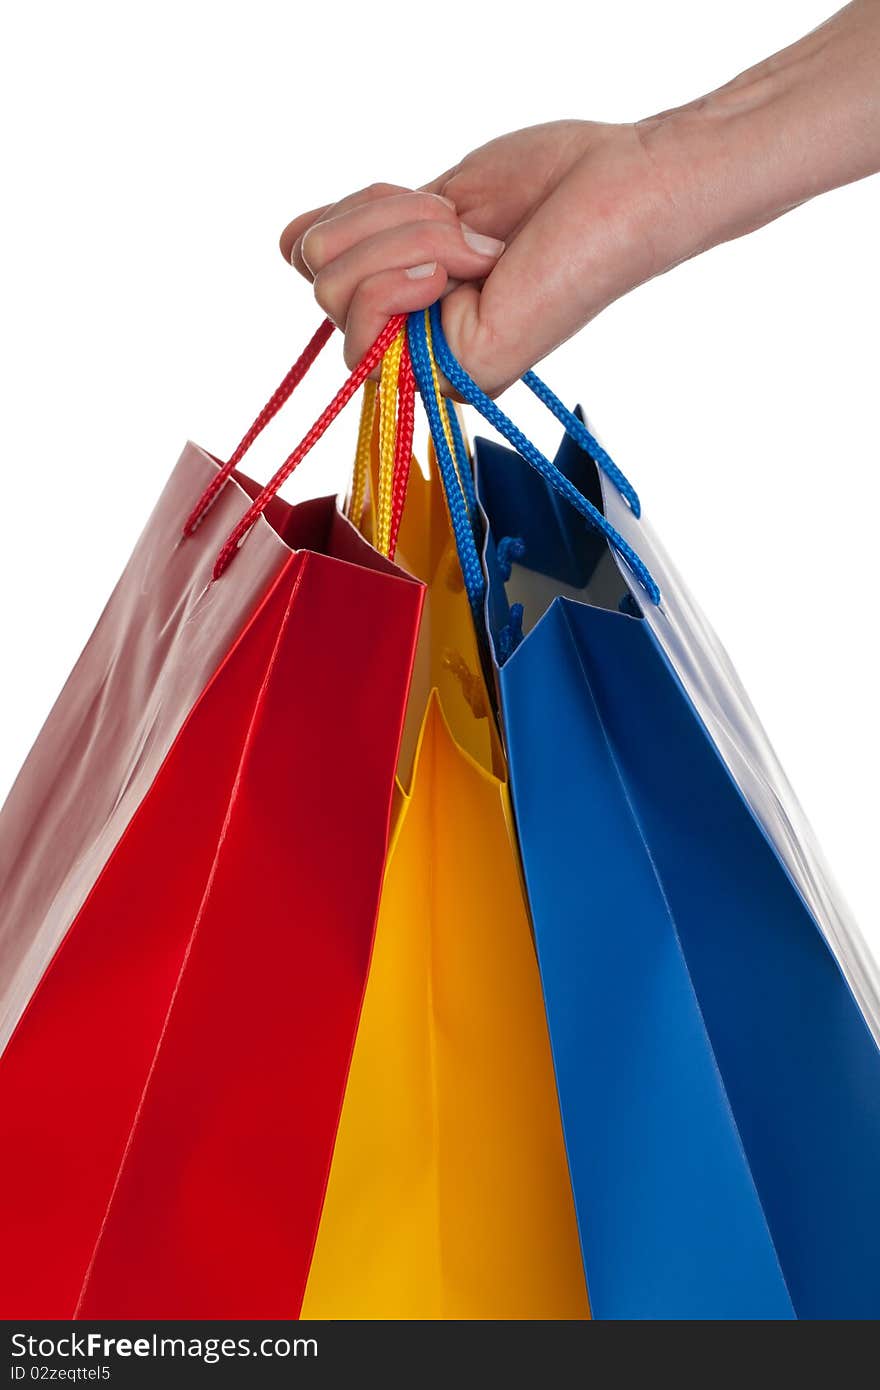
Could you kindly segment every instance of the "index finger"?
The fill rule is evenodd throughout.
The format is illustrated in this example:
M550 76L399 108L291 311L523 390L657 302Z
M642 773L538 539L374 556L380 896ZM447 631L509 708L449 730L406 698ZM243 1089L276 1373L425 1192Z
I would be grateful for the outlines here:
M348 211L367 203L391 196L413 191L403 186L377 182L350 195L334 204L328 204L299 215L284 230L280 239L281 252L305 278L312 282L314 277L301 254L302 239L308 228L331 212L335 215Z
M311 281L313 277L300 253L300 243L305 233L316 221L320 220L332 205L328 204L301 214L286 226L280 237L279 244L282 255L306 278Z

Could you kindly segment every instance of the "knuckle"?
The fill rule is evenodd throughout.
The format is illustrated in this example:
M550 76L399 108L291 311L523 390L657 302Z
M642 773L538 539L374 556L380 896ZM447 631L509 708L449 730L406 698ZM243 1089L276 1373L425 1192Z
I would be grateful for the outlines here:
M387 285L381 276L373 276L361 282L353 294L350 313L352 320L357 320L370 317L373 312L381 306L387 290Z
M443 244L442 229L435 229L423 223L412 224L407 237L407 256L411 264L425 263L437 259Z
M417 220L432 220L446 222L452 222L457 220L454 210L446 205L438 195L422 192L413 195L412 211Z
M392 196L400 191L396 185L383 181L376 181L365 187L362 191L362 196L372 199L377 199Z

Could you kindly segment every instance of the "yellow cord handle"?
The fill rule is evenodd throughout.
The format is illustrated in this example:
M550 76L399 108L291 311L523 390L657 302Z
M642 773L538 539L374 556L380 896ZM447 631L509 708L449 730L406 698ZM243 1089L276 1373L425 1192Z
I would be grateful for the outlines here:
M425 318L427 345L431 371L432 383L443 427L449 454L455 464L457 475L459 471L459 462L453 436L449 415L451 407L449 401L440 394L439 375L434 353L430 319L426 312ZM459 474L459 484L461 479Z
M373 545L384 556L390 555L397 420L397 395L401 361L405 340L405 328L393 340L382 359L379 384L367 379L364 386L353 476L347 512L353 523L361 530L370 474L371 453L376 432L376 416L378 411L378 474L376 495L373 499ZM430 324L427 325L427 335L433 387L449 450L458 471L460 465L452 431L449 412L455 408L440 392L439 377L433 353Z
M369 478L372 442L377 398L377 386L373 380L369 379L364 383L353 476L347 512L350 519L357 528L361 528Z
M379 403L379 461L378 494L376 501L375 531L374 544L380 553L386 556L390 553L393 497L398 378L406 331L402 330L389 347L382 360L378 393Z

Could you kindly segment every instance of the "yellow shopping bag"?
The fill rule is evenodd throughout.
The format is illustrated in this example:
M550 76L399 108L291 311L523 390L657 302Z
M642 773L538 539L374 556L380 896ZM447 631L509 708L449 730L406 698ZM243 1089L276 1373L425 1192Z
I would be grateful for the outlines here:
M428 596L401 765L394 826L370 973L301 1317L305 1318L412 1319L582 1319L589 1313L538 972L520 878L502 752L482 676L471 619L436 471L428 481L413 463L397 561L428 583ZM382 490L374 475L371 494Z

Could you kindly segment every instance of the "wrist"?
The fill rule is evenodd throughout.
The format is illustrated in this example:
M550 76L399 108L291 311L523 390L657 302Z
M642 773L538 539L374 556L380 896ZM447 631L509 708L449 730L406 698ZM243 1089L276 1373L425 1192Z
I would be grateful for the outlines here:
M743 92L734 103L716 93L693 104L638 123L639 135L655 166L659 168L677 214L679 245L675 248L677 261L688 258L759 228L811 196L784 166L783 152L776 148L781 132L775 130L770 98Z
M876 82L880 53L880 3L876 0L850 6L796 44L693 103L637 122L636 130L653 163L658 167L680 214L680 260L755 229L819 194L880 169L880 83Z

